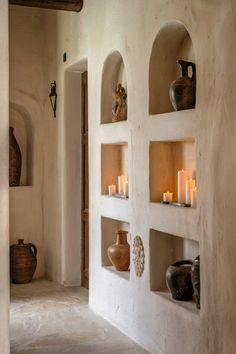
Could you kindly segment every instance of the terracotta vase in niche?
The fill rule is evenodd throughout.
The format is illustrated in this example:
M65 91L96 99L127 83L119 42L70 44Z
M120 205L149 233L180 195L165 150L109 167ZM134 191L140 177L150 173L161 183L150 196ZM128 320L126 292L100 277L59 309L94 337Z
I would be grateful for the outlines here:
M176 111L194 108L196 100L196 69L194 63L182 60L178 60L177 63L181 66L182 76L177 79L171 83L169 90L170 99L173 106ZM190 66L192 69L192 75L191 78L188 74L188 69Z
M194 292L191 279L191 273L192 261L190 260L184 260L176 262L169 266L166 272L166 283L172 295L173 299L181 301L187 301L192 299L193 292Z
M23 239L18 239L18 244L10 245L10 276L13 283L20 284L28 283L32 280L37 264L37 249L35 245L31 243L25 244Z
M193 264L191 270L191 276L195 299L197 308L200 309L200 256L199 256L194 259Z
M9 185L12 186L20 186L21 168L22 162L21 151L16 139L14 135L14 128L10 126L9 131Z
M110 246L107 251L108 256L113 266L119 271L125 271L129 270L130 262L130 246L127 241L127 236L128 232L126 231L121 230L117 232L117 236L116 243Z

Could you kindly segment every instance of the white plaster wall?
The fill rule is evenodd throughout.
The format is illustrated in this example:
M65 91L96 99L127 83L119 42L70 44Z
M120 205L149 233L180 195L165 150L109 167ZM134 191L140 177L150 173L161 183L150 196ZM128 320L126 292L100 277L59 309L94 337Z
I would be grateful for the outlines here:
M8 187L9 181L9 133L9 98L8 81L9 66L8 62L9 58L8 51L8 2L4 0L0 0L0 59L1 63L0 68L0 114L1 118L0 141L0 270L0 334L0 354L9 354L9 275L9 225L8 221L9 215L9 191Z
M227 354L235 352L235 311L234 300L235 278L232 273L235 266L234 248L235 222L235 187L231 191L231 198L225 199L229 183L234 186L236 170L234 153L235 147L235 99L234 77L235 73L235 3L229 0L222 2L212 0L192 2L186 1L162 1L150 0L146 2L139 0L117 1L109 0L99 1L87 0L80 14L58 14L58 55L67 50L70 65L84 57L88 57L89 85L90 194L90 304L94 309L148 349L153 353L177 354L202 353ZM194 113L148 118L148 83L149 61L153 42L159 30L170 20L177 20L183 22L192 38L197 69L198 97L197 106ZM183 309L150 292L149 265L149 231L154 222L161 231L185 235L190 229L190 238L200 240L200 250L202 262L202 307L199 315ZM149 187L148 166L149 140L180 139L187 136L197 138L197 171L199 190L198 209L185 214L175 210L170 214L159 207L149 204ZM135 277L132 264L129 282L101 268L101 215L130 221L130 235L140 234L143 238L147 261L143 276L140 280ZM103 65L107 55L115 50L120 51L125 62L127 82L129 115L127 124L108 127L99 126L100 116L101 78ZM131 192L130 200L126 203L103 200L100 194L100 142L108 143L119 140L128 142L132 161L129 166L129 176ZM58 69L58 81L62 83L65 64L59 64Z
M56 120L48 119L44 133L44 154L47 158L44 164L44 224L46 267L47 273L51 278L66 282L62 272L65 262L64 249L69 251L65 244L69 232L74 233L73 226L63 227L70 219L64 209L74 192L66 180L65 168L71 163L63 154L67 142L65 129L67 117L64 113L65 70L84 58L88 58L90 177L90 306L154 354L185 354L202 352L208 354L230 354L235 352L235 328L236 310L234 297L236 281L234 276L235 262L234 246L236 226L236 191L235 187L236 171L235 147L236 142L235 111L235 56L236 52L235 33L236 3L232 0L219 1L215 0L190 2L174 0L128 0L124 1L108 0L86 0L81 13L45 12L45 27L49 44L46 51L48 77L49 81L58 80L58 115ZM192 39L197 69L197 107L191 113L181 112L152 117L148 116L149 95L148 91L149 63L152 45L159 30L170 20L181 21L186 26ZM150 228L182 236L187 235L192 239L200 242L202 277L202 306L198 315L150 292L149 255L149 240ZM171 212L149 202L149 141L154 140L178 140L187 137L196 138L197 151L198 207L185 213L176 209ZM136 278L132 263L129 281L101 267L101 216L129 221L131 236L141 235L144 243L146 258L145 270L141 279ZM101 80L103 65L108 55L116 49L120 52L124 60L127 84L129 114L128 121L100 127L101 97ZM116 201L101 197L101 144L120 140L129 142L129 167L130 197L128 201ZM76 142L77 131L70 128L71 140ZM18 9L18 14L30 14L34 10ZM69 60L64 64L61 57L66 50ZM44 113L50 116L50 107L46 104ZM72 265L68 264L67 275Z

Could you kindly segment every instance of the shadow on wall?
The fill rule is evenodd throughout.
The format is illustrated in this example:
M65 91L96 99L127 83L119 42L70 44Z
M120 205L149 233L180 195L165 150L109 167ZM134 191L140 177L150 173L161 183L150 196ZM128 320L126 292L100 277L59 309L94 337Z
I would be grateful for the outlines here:
M22 158L22 168L20 186L29 186L33 184L33 156L34 152L33 135L33 130L32 121L30 115L24 106L10 102L10 116L9 118L10 124L14 129L14 134L19 145L21 150Z

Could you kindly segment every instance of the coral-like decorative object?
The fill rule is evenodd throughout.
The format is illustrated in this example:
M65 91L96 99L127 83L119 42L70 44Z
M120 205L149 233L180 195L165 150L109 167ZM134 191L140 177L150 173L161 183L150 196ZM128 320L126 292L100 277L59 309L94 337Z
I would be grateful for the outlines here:
M117 89L113 92L113 96L112 115L112 122L116 122L124 120L128 119L127 118L127 101L126 103L127 98L127 94L124 87L123 88L121 84L118 84Z
M145 259L144 248L143 243L141 237L137 235L134 239L133 244L133 255L134 255L133 259L135 267L135 272L137 277L141 277L143 273L144 269Z

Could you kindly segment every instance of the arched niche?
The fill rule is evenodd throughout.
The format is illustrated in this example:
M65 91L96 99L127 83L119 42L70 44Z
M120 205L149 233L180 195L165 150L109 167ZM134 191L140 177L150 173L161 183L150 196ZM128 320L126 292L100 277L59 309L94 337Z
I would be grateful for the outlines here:
M175 80L180 74L180 70L176 61L180 59L194 62L196 65L192 42L191 38L185 26L181 22L173 21L168 23L163 27L161 29L157 35L153 44L150 60L149 73L149 114L151 115L171 112L175 111L170 101L169 94L169 89L171 82Z
M14 134L20 148L22 157L22 166L21 173L20 186L27 186L32 185L33 175L32 177L33 161L33 145L32 128L30 116L26 109L22 106L14 103L10 103L10 113L9 118L10 124L14 129Z
M124 87L127 94L127 83L126 76L125 67L123 59L121 55L118 51L113 51L107 58L104 64L102 76L101 102L101 123L112 123L112 113L113 97L112 95L116 88L119 83Z

